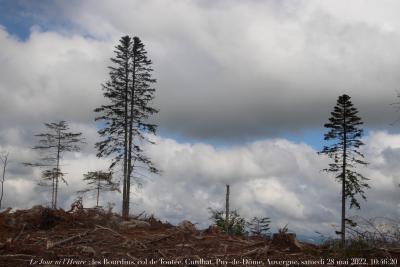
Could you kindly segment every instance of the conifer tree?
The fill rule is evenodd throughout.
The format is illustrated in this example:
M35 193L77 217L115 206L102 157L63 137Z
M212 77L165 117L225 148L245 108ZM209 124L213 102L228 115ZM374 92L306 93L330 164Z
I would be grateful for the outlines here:
M83 180L87 182L88 188L78 191L78 193L86 193L91 191L95 191L96 193L96 207L99 207L99 203L100 191L119 191L118 184L113 181L113 177L111 172L97 171L92 171L94 172L89 172L85 174L84 173L84 178Z
M61 161L64 153L67 152L80 151L79 145L83 143L82 133L75 133L69 132L69 127L66 121L58 121L60 122L46 123L47 132L35 135L35 136L40 138L39 145L32 148L41 152L41 156L39 162L35 163L24 163L24 165L45 168L42 172L42 180L38 185L49 186L52 188L52 203L51 207L57 209L58 189L60 180L67 184L66 180L64 178L65 174L61 169Z
M130 106L128 146L129 144L127 164L128 166L126 184L126 197L125 201L126 217L129 213L129 206L131 178L138 178L133 176L133 169L136 167L146 167L151 173L158 173L159 171L153 164L151 160L144 154L141 145L144 142L151 142L146 135L148 133L156 134L156 125L147 122L150 116L158 112L159 111L149 105L154 98L155 89L151 86L157 81L152 78L152 62L147 57L147 52L144 48L144 45L139 38L135 36L133 39L132 52L131 56L132 82L130 89Z
M151 62L147 57L147 53L141 40L137 37L132 38L126 35L120 39L120 44L116 46L115 53L115 57L110 60L115 64L110 67L110 78L108 82L103 85L104 95L110 102L94 110L100 114L95 120L101 121L103 126L98 132L104 139L96 144L99 158L101 157L113 155L113 160L109 169L113 169L119 162L122 166L123 172L123 187L122 214L126 219L129 215L129 206L131 178L138 178L138 173L133 172L135 168L145 168L150 172L157 173L158 171L150 160L144 153L142 146L144 142L152 142L148 139L147 134L151 133L155 134L156 126L147 122L150 116L158 111L151 106L155 90L152 86L156 81L152 76Z
M226 221L225 211L221 210L217 210L210 208L208 208L211 215L210 218L217 226L218 227L226 233L228 234L239 235L243 235L246 233L245 229L246 223L245 219L239 215L239 213L235 210L229 212L228 221Z
M247 223L247 227L249 228L251 234L254 235L263 237L267 237L270 229L269 224L270 226L270 219L266 217L261 218L257 217L254 217L251 221Z
M110 168L111 171L117 164L122 162L123 178L123 194L122 209L123 215L126 211L125 203L126 195L126 189L128 154L128 111L129 87L131 84L130 68L132 39L128 36L123 36L120 40L114 51L115 57L111 58L113 65L109 67L110 70L109 74L110 78L106 83L102 85L104 97L108 99L109 103L105 104L100 107L95 109L95 112L101 114L94 119L101 122L103 127L97 131L103 140L95 144L98 150L97 157L113 156Z
M341 237L342 246L345 246L346 200L350 200L350 208L354 207L359 209L360 205L355 195L359 195L364 199L366 199L364 190L370 186L366 182L368 179L355 170L356 165L366 165L367 163L363 160L364 156L359 150L360 146L364 145L361 139L363 131L360 127L363 123L361 119L358 115L358 111L353 105L348 95L344 94L338 98L338 99L328 123L324 125L329 131L324 136L324 140L331 142L318 153L328 155L333 161L325 171L337 174L336 178L342 185L342 208L341 229L340 233Z

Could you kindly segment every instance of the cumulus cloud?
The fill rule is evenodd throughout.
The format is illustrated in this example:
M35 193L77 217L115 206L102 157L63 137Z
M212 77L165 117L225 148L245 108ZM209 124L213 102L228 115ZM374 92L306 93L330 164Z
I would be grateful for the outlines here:
M205 144L178 143L171 139L156 137L156 145L147 145L146 150L163 172L160 176L149 175L142 180L142 188L135 187L131 200L133 214L143 211L174 223L187 219L199 223L200 227L205 227L210 223L207 207L223 209L226 183L231 185L231 207L248 219L254 216L267 216L271 218L274 229L281 227L288 223L290 228L299 233L312 234L317 231L332 235L333 230L332 225L339 225L340 217L340 184L335 181L334 176L320 171L328 165L329 159L317 155L314 149L305 144L294 143L283 139L270 139L227 148L218 148ZM367 191L367 202L361 201L361 210L349 210L348 215L360 215L366 218L381 216L397 219L400 215L399 190L397 185L400 181L400 170L392 164L399 159L400 135L383 132L373 132L366 140L365 153L370 166L360 169L370 180L371 189ZM60 206L66 209L77 196L75 192L83 188L82 175L87 171L97 169L105 169L108 163L106 159L100 160L90 154L76 153L68 156L63 162L69 185L60 187ZM5 204L20 207L28 207L33 204L40 203L46 204L50 194L33 185L41 173L35 172L31 176L11 172L6 184ZM101 203L106 206L108 202L117 203L116 209L120 210L120 195L116 193L106 193ZM93 205L94 198L85 197L85 206ZM382 147L382 143L388 144Z
M4 28L0 28L0 60L2 67L0 74L0 104L2 111L0 115L1 129L23 126L25 130L40 126L44 122L64 119L69 121L91 123L94 117L93 110L102 100L100 85L107 74L107 57L111 55L110 46L111 45L77 36L66 37L56 33L33 30L28 40L23 43L7 33Z

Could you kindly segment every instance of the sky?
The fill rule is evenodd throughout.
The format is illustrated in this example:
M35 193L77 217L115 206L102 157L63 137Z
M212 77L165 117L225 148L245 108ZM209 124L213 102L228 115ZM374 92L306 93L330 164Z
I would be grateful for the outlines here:
M400 115L394 107L400 87L400 20L396 12L400 6L398 1L305 1L295 0L205 1L174 0L122 1L10 1L0 0L0 151L10 152L3 207L28 208L37 204L49 205L49 193L37 186L41 170L24 167L21 162L35 161L38 156L31 148L38 142L33 135L44 131L43 123L64 120L69 122L72 130L82 132L87 140L81 152L65 154L62 161L68 183L60 188L60 206L66 209L77 196L75 192L83 188L82 175L88 171L108 168L109 159L97 158L94 143L99 140L93 110L106 101L102 95L101 84L107 81L114 47L123 35L140 36L153 63L154 76L157 80L154 104L160 111L152 120L159 125L156 145L145 145L145 151L162 171L162 175L145 175L131 197L132 213L146 212L174 224L186 219L205 227L210 224L207 207L223 208L225 184L231 184L231 206L248 219L257 216L270 216L273 230L286 225L295 232L311 236L316 230L330 236L340 223L340 186L332 175L321 172L331 161L317 153L323 146L324 125L327 121L339 95L348 94L364 122L365 133L363 151L369 166L358 169L370 179L371 189L366 192L367 202L361 201L361 210L350 210L348 215L369 218L383 216L398 219L400 215L400 169L397 163L400 156L400 134L397 120ZM121 196L116 193L105 193L102 203L114 203L116 212L120 210ZM84 206L94 205L94 198L84 197Z

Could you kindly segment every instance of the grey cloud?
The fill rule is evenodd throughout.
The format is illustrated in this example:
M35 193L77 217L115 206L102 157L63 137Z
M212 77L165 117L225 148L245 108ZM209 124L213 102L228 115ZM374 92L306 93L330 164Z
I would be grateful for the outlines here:
M323 4L318 1L221 1L204 3L183 1L78 1L71 4L59 3L45 9L41 15L47 17L51 9L74 26L63 32L57 26L56 30L63 33L33 31L26 43L15 40L2 31L2 56L4 68L0 75L1 107L8 112L0 118L2 123L32 125L41 120L45 121L60 117L82 123L93 123L93 109L104 101L99 85L107 80L107 68L113 47L122 34L136 34L142 38L154 63L155 76L158 80L155 104L161 111L155 119L163 132L199 140L249 140L312 128L322 128L339 94L350 94L368 128L386 127L398 116L392 107L400 81L397 72L400 66L400 24L397 17L383 15L385 11L370 2L365 12L380 15L372 19L356 12L360 2L347 9L347 3ZM345 5L348 13L342 15L336 11ZM82 38L83 33L95 38Z
M328 159L318 156L315 150L304 144L296 144L283 139L265 140L229 148L217 148L204 144L180 144L173 140L156 137L156 145L146 145L146 152L164 172L159 176L148 175L141 188L135 187L131 200L133 213L146 212L173 223L186 219L199 223L199 227L205 227L210 223L207 207L223 208L225 193L225 184L231 184L231 207L247 218L255 216L271 216L274 229L289 223L289 227L296 232L313 235L316 230L328 235L334 233L331 225L340 223L340 184L336 182L333 176L319 171L328 165ZM361 170L370 180L371 189L366 192L367 202L361 201L361 210L351 210L347 213L351 216L358 215L368 218L379 216L395 218L400 215L398 195L398 188L394 183L400 183L400 173L393 169L390 175L384 171L390 167L390 162L397 159L397 154L385 153L389 148L394 150L400 147L400 136L383 132L374 132L366 140L365 154L371 164L366 168ZM63 162L69 185L60 185L60 206L66 209L77 196L75 191L83 189L82 174L90 170L107 168L108 159L98 159L92 154L79 153L70 155ZM6 184L5 205L20 208L39 203L47 204L49 193L35 185L40 173L36 170L32 175L10 174ZM103 196L102 205L106 206L108 202L116 203L116 211L120 210L120 195L116 193L108 193ZM94 205L93 199L85 195L84 202L85 206ZM382 158L388 159L382 162Z
M338 7L303 1L267 1L233 2L219 1L215 4L201 5L197 2L166 2L149 1L144 4L121 2L127 5L127 9L120 15L120 9L106 1L100 4L88 1L80 11L69 15L83 28L100 36L106 33L112 36L132 32L143 37L155 65L158 87L156 103L161 111L157 120L163 130L201 139L242 139L264 136L275 136L282 133L304 129L322 127L335 103L337 96L343 93L350 93L368 127L387 126L396 115L388 105L394 101L396 90L400 81L396 71L400 66L399 36L397 19L392 23L393 30L387 30L385 17L372 21L360 15L351 20L335 12ZM222 3L225 7L223 11L217 8ZM368 12L373 13L373 4Z

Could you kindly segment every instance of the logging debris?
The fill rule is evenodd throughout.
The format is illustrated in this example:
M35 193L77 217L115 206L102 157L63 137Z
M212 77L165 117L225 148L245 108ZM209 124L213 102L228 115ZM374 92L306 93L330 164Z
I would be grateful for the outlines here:
M123 258L127 260L139 261L145 259L166 259L180 261L186 259L209 260L248 259L254 261L289 259L318 260L332 256L337 256L335 251L331 251L315 245L303 243L298 241L295 234L283 231L273 235L271 240L255 236L231 236L226 234L214 225L204 230L197 229L194 224L189 221L185 220L176 226L162 222L152 216L141 215L124 220L120 215L97 208L90 209L84 208L78 203L68 211L37 206L27 210L18 210L6 209L0 213L0 266L28 266L30 261L43 259L50 261L65 259L72 259L68 266L84 266L77 261L97 259L117 260ZM377 250L373 253L366 251L365 255L387 257L400 258L400 251ZM178 266L211 266L199 264L186 265L182 264Z

